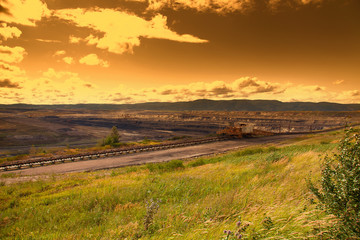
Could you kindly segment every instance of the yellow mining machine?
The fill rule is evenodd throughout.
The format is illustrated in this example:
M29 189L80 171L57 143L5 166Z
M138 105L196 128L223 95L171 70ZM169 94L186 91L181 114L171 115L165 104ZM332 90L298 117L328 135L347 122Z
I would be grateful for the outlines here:
M227 136L237 138L242 138L243 136L242 129L240 128L235 127L231 126L229 126L224 129L217 131L217 134L221 136Z
M227 136L237 138L241 138L247 135L252 133L253 129L253 127L249 125L241 123L228 122L227 127L217 132L217 134L223 136Z
M253 124L235 123L230 122L227 127L223 129L218 131L217 134L221 136L227 136L235 138L251 137L258 136L268 136L273 135L273 133L255 129Z

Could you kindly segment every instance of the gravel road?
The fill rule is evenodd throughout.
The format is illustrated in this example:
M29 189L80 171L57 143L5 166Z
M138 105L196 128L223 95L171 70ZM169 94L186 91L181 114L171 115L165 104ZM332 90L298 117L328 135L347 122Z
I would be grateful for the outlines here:
M21 174L22 176L27 175L36 175L47 174L91 171L105 169L150 163L163 162L175 159L187 159L207 155L215 154L237 149L246 148L244 147L259 145L263 146L267 144L278 144L285 140L297 137L300 135L281 135L277 136L272 136L256 138L222 141L192 146L182 147L151 152L144 152L126 155L102 158L91 160L65 163L25 169L10 171L12 173ZM8 172L2 172L0 175L6 173L10 173Z

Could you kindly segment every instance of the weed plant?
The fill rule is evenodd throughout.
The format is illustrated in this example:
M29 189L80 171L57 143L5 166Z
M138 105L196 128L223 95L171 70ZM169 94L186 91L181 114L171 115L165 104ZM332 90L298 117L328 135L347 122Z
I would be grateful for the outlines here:
M336 224L329 229L329 237L336 239L360 239L360 131L349 128L346 132L345 136L341 141L338 150L339 153L324 158L321 174L320 188L310 182L310 189L319 201L319 205L325 209L326 211L335 216Z

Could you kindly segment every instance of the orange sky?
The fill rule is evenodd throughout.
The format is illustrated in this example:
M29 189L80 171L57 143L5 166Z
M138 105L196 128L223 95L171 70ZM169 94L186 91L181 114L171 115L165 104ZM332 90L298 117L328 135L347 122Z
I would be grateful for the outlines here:
M6 104L17 103L47 104L62 103L131 103L153 101L185 101L199 99L274 99L284 101L326 101L344 103L360 103L360 1L354 0L138 0L0 0L0 103Z

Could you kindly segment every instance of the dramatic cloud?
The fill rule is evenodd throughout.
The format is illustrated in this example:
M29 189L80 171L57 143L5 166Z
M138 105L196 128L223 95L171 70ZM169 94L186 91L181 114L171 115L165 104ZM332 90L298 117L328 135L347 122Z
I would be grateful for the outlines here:
M15 27L11 27L9 26L5 23L1 23L0 26L0 41L1 43L1 38L5 40L12 38L18 38L22 33L19 29Z
M2 1L1 9L6 9L5 14L1 14L1 20L8 23L14 23L18 24L31 26L35 26L36 21L40 21L42 17L49 16L50 12L45 3L40 0L12 0L10 1Z
M95 54L90 54L86 56L85 56L78 61L82 64L84 64L94 66L98 65L104 67L109 67L109 63L107 61L97 58L99 57Z
M17 63L21 62L26 54L26 52L24 48L16 46L16 47L1 46L0 44L0 62L13 63Z
M119 54L128 53L133 53L133 48L140 45L140 37L149 38L165 39L179 42L198 43L205 43L207 41L188 34L181 35L169 29L167 25L167 19L165 16L158 14L150 20L146 20L135 15L110 9L105 9L97 8L92 10L76 9L66 9L55 11L55 15L60 18L70 21L80 27L87 27L97 31L96 36L90 35L86 40L88 44L95 45L101 49L106 49L110 52ZM70 41L79 41L78 39L70 38Z
M15 83L13 83L8 79L3 79L5 80L0 80L0 88L19 88L19 84Z

